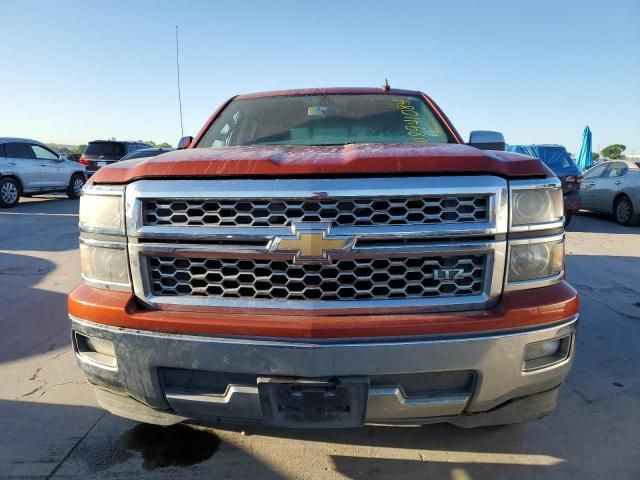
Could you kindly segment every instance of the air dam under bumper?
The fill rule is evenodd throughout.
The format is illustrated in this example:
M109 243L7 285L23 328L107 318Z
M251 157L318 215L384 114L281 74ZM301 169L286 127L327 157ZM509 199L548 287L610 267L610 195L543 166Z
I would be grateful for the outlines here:
M224 338L151 332L101 325L71 317L73 342L79 364L92 384L97 387L98 399L103 407L115 414L144 422L169 425L187 419L204 422L221 421L248 423L264 423L259 387L262 382L312 380L317 382L356 378L369 384L364 423L394 424L447 422L466 427L526 421L544 416L555 408L558 388L570 370L573 360L577 315L551 326L520 331L483 335L393 340L311 342ZM525 370L523 356L527 344L569 336L566 357L548 366L532 370ZM116 361L109 364L83 352L77 341L82 335L110 340L115 346Z

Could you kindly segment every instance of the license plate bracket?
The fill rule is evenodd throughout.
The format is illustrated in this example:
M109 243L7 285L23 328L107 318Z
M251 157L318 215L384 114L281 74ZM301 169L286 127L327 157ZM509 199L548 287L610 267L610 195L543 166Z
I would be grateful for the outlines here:
M355 427L360 426L364 423L369 386L367 378L355 377L328 380L322 379L306 379L300 380L288 378L266 377L260 377L257 381L262 413L265 423L276 426L291 427L313 427L318 428Z

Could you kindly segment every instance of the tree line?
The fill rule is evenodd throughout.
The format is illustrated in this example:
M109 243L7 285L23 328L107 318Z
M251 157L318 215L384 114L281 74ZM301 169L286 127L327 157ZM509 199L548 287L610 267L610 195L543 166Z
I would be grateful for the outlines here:
M74 145L64 145L53 143L47 143L48 146L57 152L63 154L82 154L85 148L86 148L86 144ZM160 148L172 148L173 146L167 142L157 143L152 140L136 140L137 142L149 144L151 147Z

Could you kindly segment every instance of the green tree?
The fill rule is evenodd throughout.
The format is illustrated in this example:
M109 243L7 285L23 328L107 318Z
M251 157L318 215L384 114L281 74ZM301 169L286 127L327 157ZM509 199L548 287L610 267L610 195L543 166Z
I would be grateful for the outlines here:
M159 148L171 148L172 146L172 145L166 142L165 142L155 145Z
M612 159L620 159L623 153L627 146L620 144L614 144L606 147L601 150L600 154L604 157Z
M600 157L600 154L597 152L593 152L592 151L591 156L593 162L597 161Z

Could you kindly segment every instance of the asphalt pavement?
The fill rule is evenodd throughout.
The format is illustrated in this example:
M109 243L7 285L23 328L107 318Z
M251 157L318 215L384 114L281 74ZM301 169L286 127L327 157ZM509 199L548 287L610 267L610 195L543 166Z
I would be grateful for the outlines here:
M353 479L418 478L459 480L496 479L640 479L640 229L620 227L607 217L588 215L575 216L567 234L568 280L580 291L582 304L575 367L561 391L558 409L546 418L529 424L466 430L447 425L416 427L369 427L351 430L285 430L261 428L210 429L179 426L164 428L135 423L106 413L97 406L92 390L77 367L70 344L65 295L80 281L78 247L77 202L54 196L23 199L17 208L0 211L0 478L144 479L343 478Z

